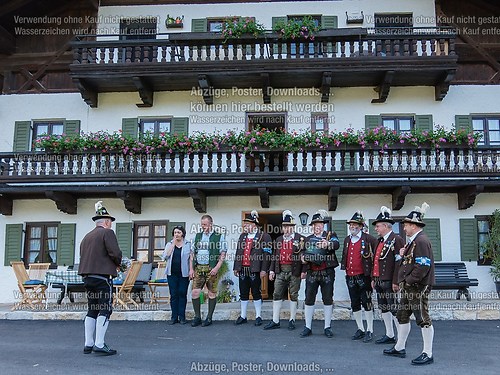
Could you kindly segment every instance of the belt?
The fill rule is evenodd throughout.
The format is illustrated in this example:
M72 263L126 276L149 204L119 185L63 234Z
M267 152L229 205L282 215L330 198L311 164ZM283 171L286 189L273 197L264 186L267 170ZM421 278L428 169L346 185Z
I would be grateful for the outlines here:
M89 277L105 280L107 281L112 279L112 276L110 275L103 275L93 274L89 274L82 277L85 278Z
M199 272L203 273L208 272L210 271L210 267L207 263L207 265L202 265L198 264L196 267L196 271Z

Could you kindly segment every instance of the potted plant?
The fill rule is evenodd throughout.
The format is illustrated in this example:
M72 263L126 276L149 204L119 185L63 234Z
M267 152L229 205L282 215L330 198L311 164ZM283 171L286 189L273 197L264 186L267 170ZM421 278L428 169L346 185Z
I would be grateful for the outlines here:
M240 38L245 35L251 35L257 37L265 33L265 28L262 24L257 22L254 18L247 17L245 18L226 18L222 25L221 31L224 38L224 42L226 42L230 39L236 39Z
M489 220L490 224L490 230L488 239L483 245L485 252L485 257L491 259L491 263L490 274L493 278L496 286L496 290L499 297L500 297L500 209L496 209L492 214Z
M317 23L313 20L311 16L306 16L301 20L289 19L285 22L281 21L276 24L273 30L279 33L281 37L286 40L294 40L307 39L314 40L314 35L319 29Z

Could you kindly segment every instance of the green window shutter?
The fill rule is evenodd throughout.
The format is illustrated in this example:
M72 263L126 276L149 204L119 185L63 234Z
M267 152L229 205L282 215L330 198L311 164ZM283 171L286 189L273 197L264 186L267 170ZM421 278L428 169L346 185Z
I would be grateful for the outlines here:
M173 135L177 134L178 135L184 134L186 135L188 134L188 130L189 118L187 117L174 117L173 119L172 117L171 130L171 134Z
M172 238L172 232L174 227L179 226L184 226L182 227L186 228L186 226L185 222L170 222L169 220L167 227L167 242L171 240Z
M326 15L321 17L321 23L320 28L323 29L334 29L338 28L338 20L337 16L326 16Z
M191 26L191 32L207 32L208 30L208 23L206 18L202 18L204 19L192 19Z
M461 261L478 261L478 242L477 227L477 223L476 219L459 219L460 237L460 241Z
M370 130L370 129L374 129L382 125L382 120L380 115L365 115L365 129Z
M440 219L423 219L426 225L424 230L432 244L432 248L434 257L434 261L442 261L441 246L440 223Z
M5 253L4 266L10 266L10 261L19 261L22 257L22 246L23 228L23 224L6 224L5 235Z
M122 121L122 134L125 136L129 136L133 138L138 138L138 132L139 128L138 123L138 119L136 118L123 118Z
M69 135L79 135L80 131L80 120L65 120L64 123L64 134Z
M76 224L59 224L58 227L57 257L57 264L61 266L63 265L66 266L74 265L75 246L75 242Z
M415 116L415 128L420 131L432 131L433 129L433 122L432 115L428 114L430 115L419 115Z
M14 134L13 149L14 152L22 152L29 151L30 149L31 124L31 121L16 121L15 124Z
M122 252L123 256L131 258L132 254L132 233L133 229L132 227L132 223L116 223L116 234L119 246Z
M368 228L370 236L371 235L377 238L379 237L378 233L375 230L375 226L373 225L372 224L374 220L375 219L369 219Z
M339 248L336 252L337 257L339 257L339 261L342 254L343 246L343 242L345 238L346 236L347 238L347 224L345 220L333 220L331 221L332 225L332 230L337 234L339 241L340 244Z
M472 130L472 120L471 116L467 115L456 115L455 118L455 126L456 130L465 130L469 132L473 131Z

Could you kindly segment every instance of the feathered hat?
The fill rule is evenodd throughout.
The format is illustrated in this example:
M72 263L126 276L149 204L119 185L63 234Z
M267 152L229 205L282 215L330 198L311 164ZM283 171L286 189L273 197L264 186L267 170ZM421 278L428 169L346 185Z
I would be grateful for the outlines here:
M406 222L415 224L421 227L423 227L426 225L423 221L424 216L430 207L426 202L424 202L421 207L416 206L414 210L409 213L407 217L402 220L402 222Z
M296 225L295 220L291 211L289 210L285 210L282 214L282 225L288 225L292 226Z
M353 223L358 224L364 226L365 222L362 211L356 211L352 218L346 222L348 224Z
M380 209L380 213L377 217L372 223L372 225L375 225L380 222L384 222L392 224L393 224L396 222L392 219L391 214L392 213L391 211L388 207L384 206L383 205Z
M260 225L259 220L258 221L259 217L258 213L256 210L252 210L250 214L245 214L243 221L255 223L255 224Z
M98 220L99 219L110 219L115 222L115 218L110 215L105 207L102 205L102 201L98 201L95 205L95 213L96 215L91 219L94 221Z
M329 217L329 213L325 210L320 209L314 214L313 214L310 225L311 225L315 223L324 223L328 222L327 217Z

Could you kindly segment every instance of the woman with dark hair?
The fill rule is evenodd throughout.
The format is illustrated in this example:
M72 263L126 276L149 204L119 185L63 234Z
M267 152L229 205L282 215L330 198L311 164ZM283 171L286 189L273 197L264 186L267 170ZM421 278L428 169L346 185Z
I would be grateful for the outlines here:
M168 280L170 295L170 301L172 314L170 324L186 324L185 312L187 301L187 294L189 283L189 262L191 250L191 242L185 239L186 231L183 226L175 226L172 231L172 240L167 244L161 258L167 261L166 274Z

